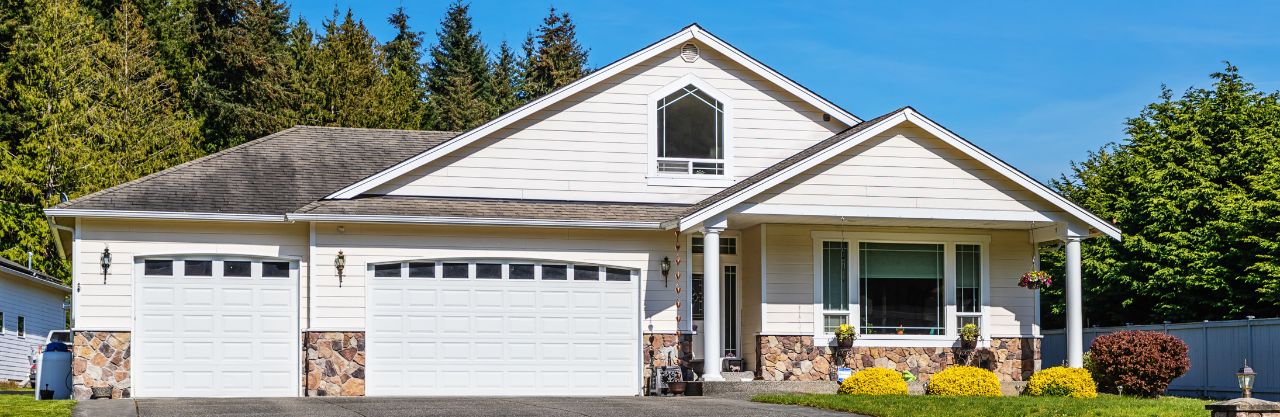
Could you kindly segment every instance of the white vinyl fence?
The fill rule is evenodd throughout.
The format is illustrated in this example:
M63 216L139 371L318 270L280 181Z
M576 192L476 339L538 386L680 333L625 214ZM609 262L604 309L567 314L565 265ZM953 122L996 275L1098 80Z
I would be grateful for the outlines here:
M1084 329L1084 344L1086 351L1097 336L1125 330L1138 330L1163 332L1179 338L1188 345L1191 367L1187 373L1173 381L1168 390L1170 395L1216 398L1233 398L1241 396L1235 375L1247 357L1250 366L1257 374L1253 396L1274 401L1280 400L1280 318L1223 321L1129 326ZM1066 336L1064 329L1043 331L1042 350L1043 367L1061 366L1065 361Z

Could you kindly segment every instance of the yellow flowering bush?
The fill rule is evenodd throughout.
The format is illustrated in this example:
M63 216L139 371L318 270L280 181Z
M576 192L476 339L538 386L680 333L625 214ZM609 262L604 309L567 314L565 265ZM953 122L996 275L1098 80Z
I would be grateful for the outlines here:
M965 366L951 366L932 376L928 383L926 392L930 395L949 396L976 396L997 397L1001 396L1000 383L997 376L991 371L977 367Z
M1063 396L1075 398L1097 398L1096 385L1088 370L1081 368L1053 367L1036 372L1030 379L1024 393L1034 396Z
M838 393L843 394L886 395L906 395L908 391L908 386L901 373L897 371L883 368L868 368L859 371L855 374L845 379L841 384Z

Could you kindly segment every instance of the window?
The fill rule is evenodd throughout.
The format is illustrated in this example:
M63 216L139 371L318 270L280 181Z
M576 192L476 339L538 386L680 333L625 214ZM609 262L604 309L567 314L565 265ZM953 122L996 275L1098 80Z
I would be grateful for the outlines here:
M0 311L0 335L3 335L7 330L6 325L4 319L4 313Z
M476 263L476 278L481 279L502 279L502 264L492 263Z
M443 270L443 278L458 278L465 279L469 278L469 263L444 263L442 268Z
M605 268L605 281L631 281L631 271L626 269L616 268Z
M861 242L860 247L860 285L862 316L862 334L873 334L944 335L944 260L944 244L914 244Z
M223 261L223 277L251 277L251 261Z
M956 265L956 274L955 278L956 292L957 331L966 324L974 324L980 326L981 310L982 306L981 297L981 275L982 267L981 246L972 244L956 244L955 249Z
M575 281L599 281L599 266L583 265L574 265L573 271L573 277Z
M736 255L736 238L730 237L721 237L720 240L719 253L726 255ZM692 253L697 254L703 253L704 249L704 237L698 236L692 237L691 246Z
M169 276L173 275L173 260L144 260L144 274L150 276Z
M724 301L722 304L722 347L727 355L738 356L738 351L737 346L738 342L737 305L737 281L736 266L732 265L725 265L723 268L723 280L724 284L721 293L724 297Z
M25 336L25 317L21 316L17 316L17 323L16 327L17 335L21 337Z
M725 144L724 139L724 104L691 84L658 100L657 105L657 171L661 173L710 175L724 175Z
M391 263L377 264L373 265L374 277L401 277L401 264L397 262L398 263Z
M288 278L290 275L290 262L270 261L261 262L262 270L261 276L268 278Z
M567 265L542 265L542 280L567 280Z
M213 273L212 260L183 260L184 272L184 276L193 277L210 277Z
M832 333L841 325L849 323L849 242L837 241L822 242L822 258L821 263L822 277L823 319L823 328L825 332Z
M704 299L703 292L704 288L703 283L703 274L698 273L691 276L691 285L692 289L691 294L691 306L692 310L691 317L692 320L702 320L704 316Z
M535 278L535 264L513 264L515 263L509 265L509 279L518 280L531 280Z
M408 276L411 278L435 278L435 262L408 262Z

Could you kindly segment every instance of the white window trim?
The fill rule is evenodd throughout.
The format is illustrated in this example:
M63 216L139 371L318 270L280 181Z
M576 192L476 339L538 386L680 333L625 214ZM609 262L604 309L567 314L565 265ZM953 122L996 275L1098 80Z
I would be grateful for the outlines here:
M647 175L648 185L655 186L725 187L734 183L734 137L733 133L734 107L732 99L694 74L688 74L652 92L646 101L648 134L647 155ZM657 145L658 141L657 112L657 101L662 98L689 85L691 85L718 100L723 105L723 117L724 171L722 175L707 175L662 173L657 170Z
M944 244L944 335L859 335L853 346L866 347L895 347L904 346L927 347L949 347L958 344L955 284L955 244L979 245L981 249L981 282L980 286L982 310L980 321L981 336L979 346L988 348L990 340L990 235L969 235L868 232L815 231L810 234L813 240L813 286L814 290L813 307L813 320L815 344L820 345L834 343L834 334L826 332L823 325L824 310L822 282L821 243L828 241L843 241L849 243L849 323L859 326L861 317L859 288L860 284L858 247L860 242Z

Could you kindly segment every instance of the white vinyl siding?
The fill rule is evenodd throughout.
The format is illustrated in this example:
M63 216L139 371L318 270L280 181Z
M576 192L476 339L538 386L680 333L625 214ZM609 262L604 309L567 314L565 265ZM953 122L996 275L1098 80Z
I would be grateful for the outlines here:
M28 281L24 278L18 278L0 274L0 310L3 314L3 331L0 335L0 380L26 380L29 375L30 365L29 358L36 348L42 345L49 330L66 329L65 313L63 307L65 293L55 289ZM23 320L25 336L19 336L17 323L20 316Z
M75 272L81 290L76 294L75 325L77 329L94 330L129 330L133 325L134 257L174 254L207 254L286 258L298 260L302 287L299 293L299 311L307 311L306 278L307 274L308 228L304 223L288 224L228 222L194 222L182 221L82 219ZM112 262L105 286L99 260L103 249L109 246L112 256ZM301 314L302 325L306 327L306 314Z
M557 263L572 265L601 265L638 270L644 299L643 326L646 332L674 332L674 285L664 285L659 263L664 256L674 259L674 240L668 231L616 231L592 229L508 228L470 226L454 227L450 226L345 224L341 234L335 224L317 224L316 268L314 278L314 327L329 329L365 329L366 284L375 279L366 264L423 260L440 262L440 270L453 260L467 264L486 258L497 263L508 262L521 263L524 259L547 260L543 266ZM346 265L342 287L338 283L332 263L339 249L346 255ZM566 281L573 282L574 272L569 269Z
M1047 215L1059 212L1046 202L999 174L966 157L943 142L918 128L909 126L895 128L847 151L751 199L753 213L786 212L804 208L811 213L844 210L850 215L877 217L965 218L1028 221L1051 221ZM851 206L863 210L857 214L846 210ZM933 215L945 211L945 217Z
M814 334L814 254L813 231L860 233L866 232L977 235L991 235L991 241L984 249L989 251L990 281L989 336L994 337L1027 337L1040 334L1035 325L1034 292L1018 287L1017 282L1022 273L1031 268L1032 250L1027 231L1005 230L876 227L848 227L843 230L836 226L768 224L766 237L767 255L767 280L764 286L766 308L764 334Z
M718 191L718 187L647 185L650 171L649 94L691 73L733 101L731 141L733 176L740 180L847 127L838 121L822 122L822 112L706 47L700 60L690 64L678 58L678 48L668 51L489 136L470 146L371 190L371 194L414 195L606 201L673 202L692 203Z

